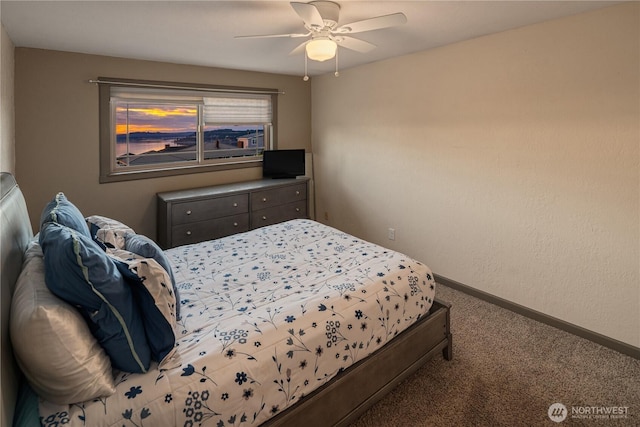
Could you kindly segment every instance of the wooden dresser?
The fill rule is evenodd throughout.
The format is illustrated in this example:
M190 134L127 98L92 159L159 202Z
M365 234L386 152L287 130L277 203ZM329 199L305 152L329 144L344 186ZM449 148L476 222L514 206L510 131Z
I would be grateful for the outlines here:
M157 193L158 209L157 228L158 242L162 248L167 248L214 239L272 224L298 218L307 218L307 194L308 178L296 179L268 179L193 189Z

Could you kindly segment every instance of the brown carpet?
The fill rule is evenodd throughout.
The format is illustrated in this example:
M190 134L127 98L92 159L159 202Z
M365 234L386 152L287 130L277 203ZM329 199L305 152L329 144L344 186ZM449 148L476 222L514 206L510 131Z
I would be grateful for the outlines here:
M446 361L438 355L379 402L354 423L351 427L394 426L553 426L640 426L640 361L584 339L527 318L440 284L436 292L439 299L452 303L451 324L453 336L453 361ZM561 422L553 422L547 413L553 403L562 403L566 408L566 419Z

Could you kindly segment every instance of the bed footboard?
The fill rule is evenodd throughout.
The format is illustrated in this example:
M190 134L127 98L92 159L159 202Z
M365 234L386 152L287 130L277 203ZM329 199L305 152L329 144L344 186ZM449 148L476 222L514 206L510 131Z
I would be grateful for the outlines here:
M306 427L331 425L338 426L347 426L388 393L407 377L415 372L430 359L440 352L446 360L452 360L452 338L450 328L450 304L436 299L428 315L396 337L375 353L339 374L333 380L302 399L294 406L263 424L267 427L297 425L302 425Z

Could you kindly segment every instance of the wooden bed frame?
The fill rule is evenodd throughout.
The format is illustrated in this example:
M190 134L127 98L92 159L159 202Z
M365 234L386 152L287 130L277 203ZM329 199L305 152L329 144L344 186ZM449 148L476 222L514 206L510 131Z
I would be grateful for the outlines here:
M446 360L452 360L452 338L450 330L450 305L436 299L428 315L400 334L385 346L367 358L352 366L290 408L262 424L269 427L280 426L302 425L306 427L334 425L345 426L354 421L376 402L440 351ZM0 422L2 427L14 426L14 412L23 405L17 393L24 378L16 363L12 352L9 334L9 316L13 291L22 267L23 255L27 244L34 235L22 193L11 174L2 172L0 176L1 199L0 204L0 222L1 334L1 357ZM39 420L31 418L32 423L20 424L39 426Z

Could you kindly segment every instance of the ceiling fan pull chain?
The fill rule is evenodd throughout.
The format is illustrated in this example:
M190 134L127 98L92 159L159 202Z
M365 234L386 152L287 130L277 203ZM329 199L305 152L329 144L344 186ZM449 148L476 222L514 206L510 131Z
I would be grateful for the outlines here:
M303 78L303 81L308 81L309 79L308 73L307 70L307 56L306 49L304 54L305 60L305 74Z
M335 56L335 60L336 66L334 75L335 77L339 77L338 64L338 53L339 49L337 49L336 52Z

